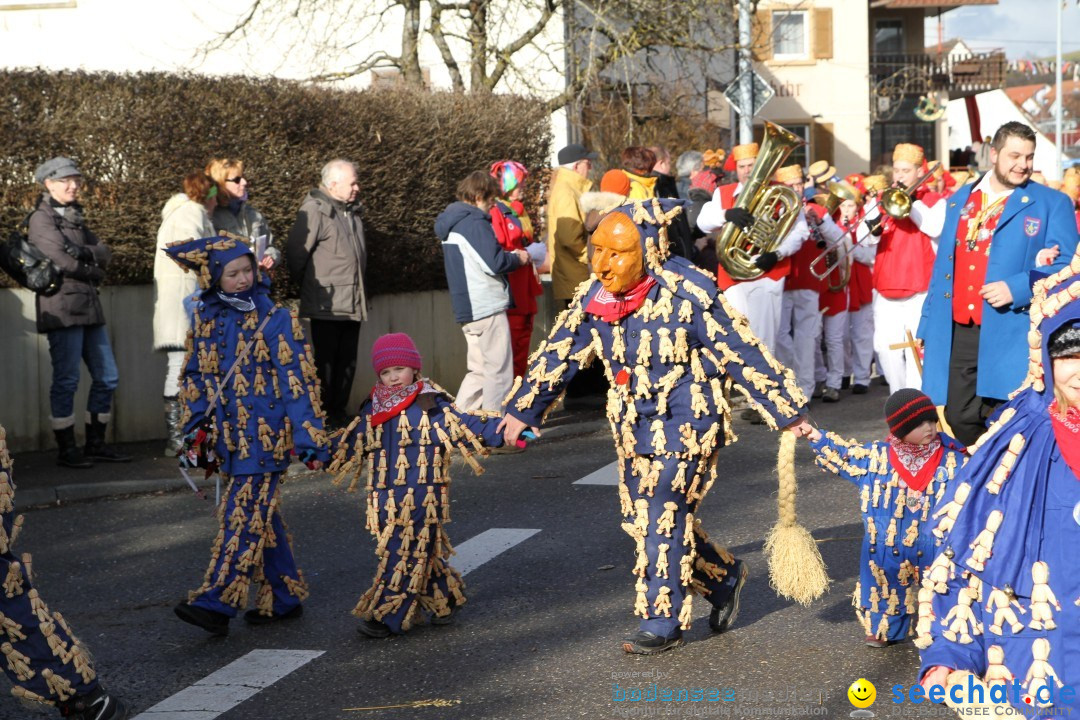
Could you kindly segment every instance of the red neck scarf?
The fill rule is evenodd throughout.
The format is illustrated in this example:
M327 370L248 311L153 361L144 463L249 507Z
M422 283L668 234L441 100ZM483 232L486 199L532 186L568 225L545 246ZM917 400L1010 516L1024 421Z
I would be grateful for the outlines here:
M1073 472L1080 478L1080 409L1073 407L1068 409L1064 418L1060 416L1056 400L1048 407L1056 442L1064 460Z
M939 436L926 445L917 445L903 442L894 436L890 436L888 440L890 444L889 451L890 464L907 486L917 492L922 492L929 483L940 464L944 448Z
M614 322L623 318L637 310L644 302L650 290L657 284L656 280L649 275L645 275L635 286L623 294L613 294L601 288L587 304L585 311L598 317L605 322Z
M410 385L399 387L392 387L379 383L373 388L371 395L372 408L371 427L377 427L394 417L409 407L421 393L425 384L419 380Z

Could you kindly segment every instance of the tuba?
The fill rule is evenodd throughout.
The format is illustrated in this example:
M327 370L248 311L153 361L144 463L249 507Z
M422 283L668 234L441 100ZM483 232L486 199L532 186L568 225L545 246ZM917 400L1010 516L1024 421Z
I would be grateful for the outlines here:
M755 218L754 224L745 231L733 224L725 225L716 244L718 258L725 271L735 280L753 280L764 274L754 263L753 259L759 254L775 251L797 220L803 201L794 190L782 185L770 185L771 178L793 149L805 143L801 138L773 123L765 122L764 137L757 159L735 205L750 212Z

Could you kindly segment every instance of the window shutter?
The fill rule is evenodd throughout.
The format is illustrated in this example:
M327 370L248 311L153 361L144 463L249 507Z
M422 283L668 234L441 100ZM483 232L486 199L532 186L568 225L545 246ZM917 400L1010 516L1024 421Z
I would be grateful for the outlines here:
M811 145L810 149L812 153L811 162L821 160L833 165L834 157L834 146L833 123L816 123L812 126Z
M751 50L753 59L760 62L772 59L773 55L772 28L772 14L770 10L758 10L753 19L751 30Z
M813 13L813 56L817 59L832 59L833 52L832 8L814 8Z

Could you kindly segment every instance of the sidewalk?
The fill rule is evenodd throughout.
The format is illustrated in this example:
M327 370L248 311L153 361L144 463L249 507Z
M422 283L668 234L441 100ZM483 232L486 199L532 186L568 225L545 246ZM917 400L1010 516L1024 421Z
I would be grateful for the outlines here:
M99 463L88 469L71 469L57 466L55 450L13 454L17 508L22 509L36 506L62 504L135 494L148 494L157 492L192 491L180 472L175 458L163 456L164 440L115 445L119 450L133 457L131 463ZM542 432L544 442L608 429L608 424L603 415L602 402L597 402L595 408L585 406L589 403L573 404L571 409L552 413ZM188 471L200 488L209 488L208 496L213 499L214 479L204 480L202 470ZM305 470L298 462L291 467L293 471Z

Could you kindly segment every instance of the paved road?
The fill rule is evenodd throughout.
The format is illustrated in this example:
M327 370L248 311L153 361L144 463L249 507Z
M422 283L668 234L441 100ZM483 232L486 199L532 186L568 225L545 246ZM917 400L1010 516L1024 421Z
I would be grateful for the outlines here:
M311 593L301 621L255 629L235 620L229 638L212 638L174 618L169 608L200 581L215 528L209 506L182 492L96 501L29 510L18 550L34 554L34 574L49 605L61 610L95 653L103 679L140 713L177 694L176 708L194 696L185 713L146 712L144 718L160 720L336 719L595 718L648 717L663 713L689 717L847 716L853 709L846 697L847 685L863 675L878 686L877 715L932 716L935 708L891 705L889 687L912 682L918 657L910 644L877 650L864 647L849 603L857 573L860 528L857 496L848 484L813 467L806 447L799 450L800 518L818 539L834 585L828 595L806 609L779 598L767 586L761 539L775 519L775 435L761 427L738 423L740 443L721 452L721 479L706 498L700 517L716 539L750 562L752 573L736 628L720 637L709 632L700 601L686 647L655 658L625 656L618 641L633 628L633 544L619 527L617 493L611 486L574 483L615 460L610 436L593 422L577 425L585 433L541 441L521 455L491 457L481 478L457 468L450 537L474 563L487 557L481 545L493 529L538 530L516 544L503 537L502 551L467 574L469 601L452 627L421 626L405 637L376 641L359 636L349 612L375 569L372 543L362 528L361 495L347 495L322 475L299 475L284 488L284 510ZM884 388L875 385L869 395L813 407L814 418L824 427L865 439L883 437ZM614 700L617 691L651 686L716 689L731 702L635 703ZM50 717L0 697L0 718ZM274 667L279 680L265 688L243 675L252 667ZM213 709L223 692L245 701Z

